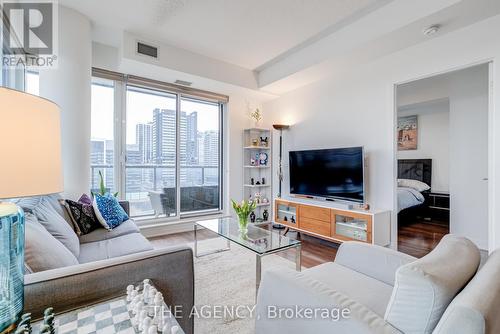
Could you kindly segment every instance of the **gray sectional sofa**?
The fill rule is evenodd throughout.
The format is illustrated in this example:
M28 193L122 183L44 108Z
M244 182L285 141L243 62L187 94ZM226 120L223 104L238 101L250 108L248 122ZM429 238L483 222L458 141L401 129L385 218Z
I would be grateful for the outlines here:
M194 304L194 275L192 250L188 247L178 247L155 250L150 243L140 232L133 220L129 220L112 230L98 229L86 235L79 236L74 232L72 223L66 211L59 201L61 197L57 194L16 200L17 204L24 209L26 217L25 276L25 312L30 312L38 318L46 307L53 306L57 312L62 312L97 301L113 297L124 292L127 285L140 282L148 277L163 294L167 305L181 307L185 316L177 320L186 333L193 333L193 319L188 316ZM124 208L128 210L128 203L121 203Z

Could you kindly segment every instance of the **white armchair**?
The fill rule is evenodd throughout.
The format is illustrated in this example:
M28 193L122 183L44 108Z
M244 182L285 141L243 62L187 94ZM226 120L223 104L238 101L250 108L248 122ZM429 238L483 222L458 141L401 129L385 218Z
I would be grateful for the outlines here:
M479 252L476 246L466 239L450 235L444 237L435 250L423 258L419 259L382 247L355 242L346 242L340 246L335 261L305 270L301 273L292 271L265 271L258 294L256 314L256 333L284 333L289 334L302 333L431 333L449 304L455 296L474 275L479 265Z

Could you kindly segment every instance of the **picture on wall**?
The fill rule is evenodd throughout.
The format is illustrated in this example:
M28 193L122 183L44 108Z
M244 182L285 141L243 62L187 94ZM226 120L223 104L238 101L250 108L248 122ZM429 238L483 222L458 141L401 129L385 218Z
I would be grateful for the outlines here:
M398 119L398 150L416 150L418 142L418 126L417 115L412 115L414 116L400 117Z

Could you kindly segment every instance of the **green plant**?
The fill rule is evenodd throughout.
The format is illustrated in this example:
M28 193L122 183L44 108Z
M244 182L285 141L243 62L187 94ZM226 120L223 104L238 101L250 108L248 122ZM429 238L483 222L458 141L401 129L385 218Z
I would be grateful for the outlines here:
M240 202L242 203L238 203L233 200L231 200L232 206L239 218L240 222L247 221L248 217L252 211L256 209L256 204L255 202L251 200L248 201L244 200Z
M99 169L99 176L100 180L99 185L99 195L100 195L104 196L107 192L106 186L105 185L104 178L101 171ZM115 197L119 196L118 195L118 192L117 192L112 195Z

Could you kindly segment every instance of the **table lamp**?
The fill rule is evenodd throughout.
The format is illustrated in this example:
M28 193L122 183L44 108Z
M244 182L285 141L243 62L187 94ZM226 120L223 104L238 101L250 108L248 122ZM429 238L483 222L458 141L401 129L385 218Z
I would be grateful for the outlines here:
M63 183L61 163L60 114L59 107L51 101L22 92L6 88L0 87L0 151L1 157L0 166L0 334L12 330L19 318L23 310L24 296L24 212L12 202L1 201L5 199L55 193L63 191Z

